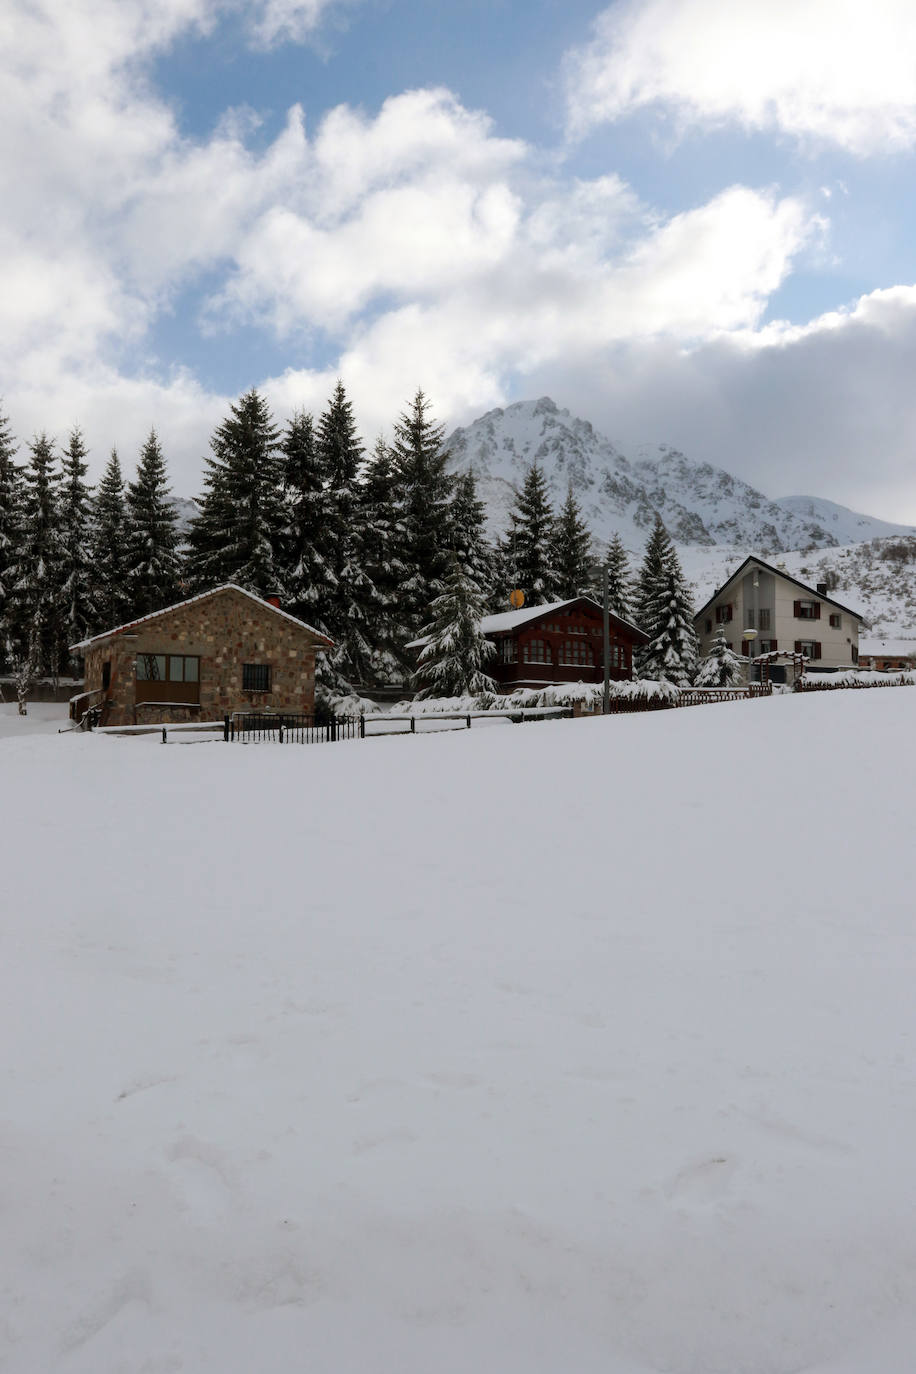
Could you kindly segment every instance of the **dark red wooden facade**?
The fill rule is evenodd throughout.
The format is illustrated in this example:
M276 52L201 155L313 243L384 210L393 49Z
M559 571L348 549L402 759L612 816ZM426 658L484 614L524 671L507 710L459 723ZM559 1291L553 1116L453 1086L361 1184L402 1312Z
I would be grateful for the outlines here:
M484 621L485 636L496 645L496 654L484 666L501 692L510 692L518 688L569 682L597 683L603 681L603 609L588 597L580 597L558 606L545 606L543 613L504 628L490 629ZM632 656L635 647L647 641L647 637L634 626L612 614L610 618L610 676L612 680L626 680L632 677Z

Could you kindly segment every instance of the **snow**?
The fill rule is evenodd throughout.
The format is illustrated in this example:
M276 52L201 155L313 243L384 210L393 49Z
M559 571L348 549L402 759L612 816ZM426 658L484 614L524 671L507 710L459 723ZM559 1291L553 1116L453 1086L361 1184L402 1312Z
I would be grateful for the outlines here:
M858 1374L909 1370L916 1341L916 1184L914 851L908 778L914 769L916 692L890 690L794 695L666 712L317 746L163 748L155 739L41 734L0 740L2 871L0 1205L2 1209L0 1367L7 1374L231 1374L308 1369L311 1374L556 1374Z
M19 716L16 700L11 702L0 702L0 739L40 733L51 733L56 735L58 731L69 727L68 708L67 704L49 703L28 703L26 717Z

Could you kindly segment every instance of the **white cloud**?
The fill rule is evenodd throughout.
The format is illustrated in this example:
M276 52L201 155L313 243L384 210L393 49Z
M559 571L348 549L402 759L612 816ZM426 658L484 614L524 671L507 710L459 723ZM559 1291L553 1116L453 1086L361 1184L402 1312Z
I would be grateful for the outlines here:
M150 327L192 287L212 289L205 323L240 338L250 355L257 329L280 341L322 340L322 364L247 381L265 384L279 413L323 405L338 374L348 384L367 441L389 425L419 383L429 392L439 416L455 422L520 394L549 390L613 432L672 440L760 478L761 464L782 475L787 454L799 454L799 480L777 483L851 498L856 466L909 490L901 456L913 421L905 402L916 334L916 301L905 291L879 294L804 328L759 324L769 299L823 232L817 213L798 198L739 184L673 217L659 214L613 174L578 180L550 171L530 145L498 136L489 119L443 90L411 91L388 99L374 115L340 106L310 128L298 107L266 148L253 146L250 113L229 112L209 138L190 139L146 79L147 60L181 32L213 23L217 8L200 0L76 0L67 10L42 2L16 5L16 23L0 42L0 180L15 187L0 228L0 364L5 404L21 436L43 426L62 436L76 421L84 425L98 473L113 442L129 467L151 422L160 428L178 493L196 492L209 435L230 398L149 353ZM827 479L826 454L834 450L846 492ZM864 389L879 397L877 418Z
M654 104L672 109L681 125L735 122L751 130L780 130L797 137L831 141L854 153L865 154L912 147L916 140L916 6L909 0L765 0L620 0L598 16L590 43L568 55L566 69L569 124L574 134Z
M356 4L360 0L258 0L248 6L248 21L253 34L260 43L269 46L283 41L304 42L312 38L331 13L337 13Z

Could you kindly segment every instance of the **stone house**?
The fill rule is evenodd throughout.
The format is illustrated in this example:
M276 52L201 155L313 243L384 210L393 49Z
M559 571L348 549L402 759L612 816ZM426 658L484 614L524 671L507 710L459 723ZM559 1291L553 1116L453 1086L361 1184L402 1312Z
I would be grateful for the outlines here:
M280 608L278 599L265 600L233 584L228 584L85 640L70 649L84 658L84 692L71 703L71 715L77 718L90 706L101 706L101 725L125 725L220 719L227 713L268 711L311 714L314 710L316 652L333 647L331 640Z
M812 588L752 555L748 557L697 613L694 622L702 655L707 654L720 628L724 629L726 640L735 652L745 654L750 643L751 658L763 655L805 655L809 669L833 671L857 666L859 634L862 615L831 598L825 583ZM772 680L785 680L785 667L780 668ZM749 639L743 634L747 630L754 632Z

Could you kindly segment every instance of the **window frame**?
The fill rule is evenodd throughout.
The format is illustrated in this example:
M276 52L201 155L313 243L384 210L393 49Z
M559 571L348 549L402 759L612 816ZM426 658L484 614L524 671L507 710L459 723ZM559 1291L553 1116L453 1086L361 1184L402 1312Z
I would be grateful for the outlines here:
M272 664L258 663L242 663L242 691L248 693L268 694L272 692ZM266 680L266 685L252 685L251 678L257 679L262 675Z

